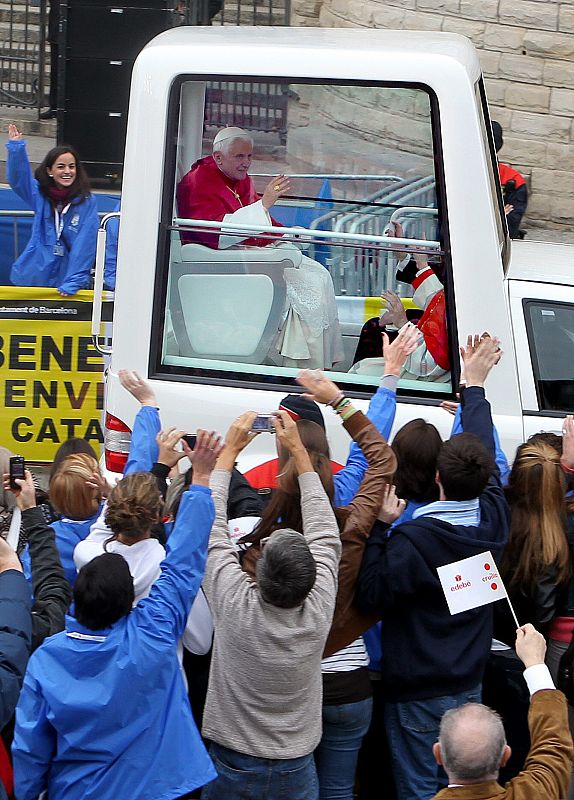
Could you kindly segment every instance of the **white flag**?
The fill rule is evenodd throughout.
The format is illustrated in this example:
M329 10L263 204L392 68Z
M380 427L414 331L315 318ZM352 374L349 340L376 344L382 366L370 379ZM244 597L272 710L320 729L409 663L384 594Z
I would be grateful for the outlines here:
M508 598L506 590L497 567L490 551L436 568L451 615L492 603L502 598Z

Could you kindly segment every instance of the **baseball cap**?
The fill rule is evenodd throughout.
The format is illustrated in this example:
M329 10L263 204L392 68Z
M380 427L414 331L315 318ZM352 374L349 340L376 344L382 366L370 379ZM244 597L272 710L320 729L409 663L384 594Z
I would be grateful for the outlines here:
M278 408L287 412L296 421L299 419L305 419L317 423L325 430L325 422L319 405L313 401L305 399L301 394L290 394L283 398Z

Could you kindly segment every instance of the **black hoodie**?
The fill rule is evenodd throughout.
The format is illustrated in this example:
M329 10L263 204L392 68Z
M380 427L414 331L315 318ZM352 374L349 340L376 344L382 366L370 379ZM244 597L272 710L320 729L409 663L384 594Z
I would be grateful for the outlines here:
M480 524L476 526L453 525L432 517L422 517L398 525L388 537L388 527L378 523L368 540L355 599L363 612L382 611L383 676L387 700L402 701L449 696L474 688L480 684L492 640L492 606L488 605L454 615L450 614L438 577L437 567L490 550L495 559L499 559L508 537L510 515L497 473L490 481L480 498ZM476 434L494 455L491 412L481 387L469 387L463 393L463 431Z

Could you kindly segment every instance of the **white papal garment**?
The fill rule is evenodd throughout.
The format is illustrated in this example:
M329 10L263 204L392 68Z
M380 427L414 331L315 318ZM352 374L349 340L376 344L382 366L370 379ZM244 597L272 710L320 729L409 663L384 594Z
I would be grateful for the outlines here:
M343 359L343 346L332 278L327 269L317 262L304 255L293 243L279 240L269 246L287 249L296 267L284 269L287 294L282 326L268 354L268 360L277 365L286 367L331 369L334 364ZM262 202L258 201L225 216L223 222L272 226L272 221ZM227 248L237 244L249 236L241 237L223 229L219 239L219 249Z

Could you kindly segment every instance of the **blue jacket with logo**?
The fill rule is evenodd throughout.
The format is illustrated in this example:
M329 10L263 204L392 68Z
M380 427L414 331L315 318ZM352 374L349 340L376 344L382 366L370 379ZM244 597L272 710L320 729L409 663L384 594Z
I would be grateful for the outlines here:
M135 609L108 629L93 632L68 616L65 631L47 639L30 660L17 710L13 753L16 797L20 800L35 800L46 789L50 800L78 798L85 800L174 800L217 777L193 720L178 662L176 643L183 634L190 608L204 574L209 534L215 515L210 489L193 485L184 494L159 577L147 598L140 601Z
M7 141L7 178L12 189L35 213L31 236L27 246L12 267L10 279L15 286L39 286L58 289L69 296L90 286L91 270L95 260L97 233L99 223L95 198L91 194L87 199L75 198L64 216L64 224L61 240L65 255L56 255L54 251L57 242L54 213L50 200L43 195L30 167L24 140Z

